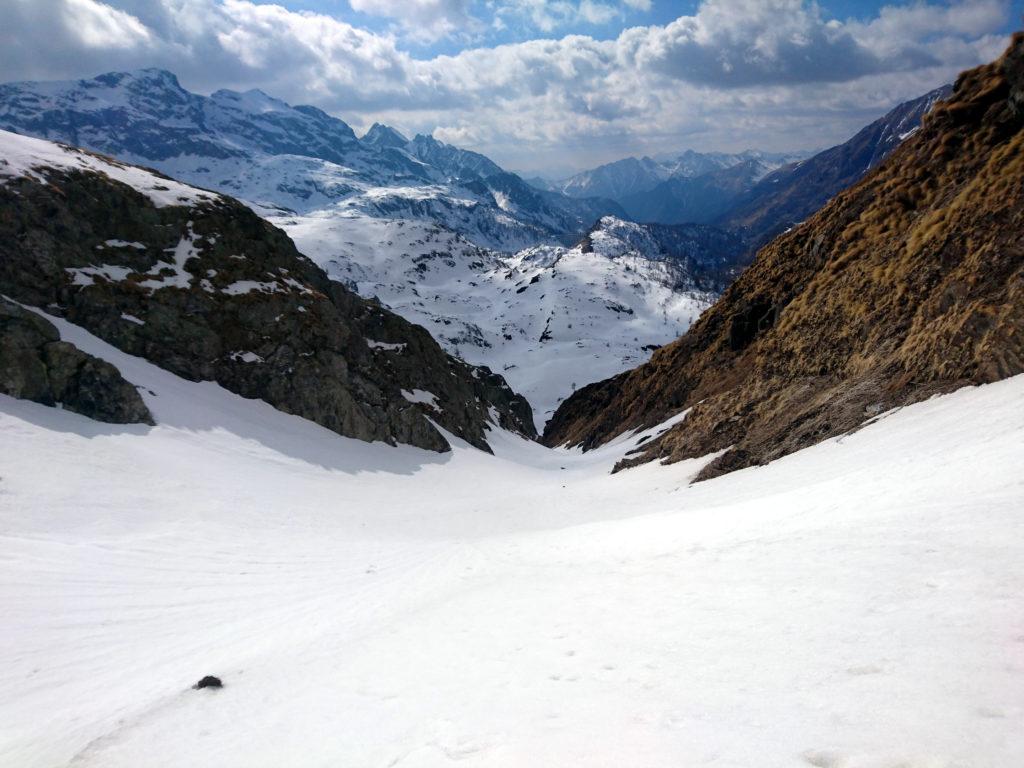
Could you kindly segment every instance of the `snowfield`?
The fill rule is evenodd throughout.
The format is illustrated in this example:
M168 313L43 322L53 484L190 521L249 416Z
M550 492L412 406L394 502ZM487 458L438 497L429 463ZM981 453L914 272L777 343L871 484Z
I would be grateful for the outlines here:
M1019 766L1024 755L1024 377L969 389L885 415L866 428L773 463L690 486L701 460L607 474L612 463L644 437L631 434L592 454L549 450L502 433L491 438L495 457L461 445L448 455L349 440L208 383L185 382L56 319L65 338L115 363L143 392L158 427L104 425L64 411L0 396L0 686L0 765L20 768L87 767L500 766L931 768ZM189 688L205 674L223 678L222 690Z
M515 391L525 396L533 408L537 427L541 430L561 401L577 388L610 377L646 362L655 348L677 339L714 300L714 295L696 288L687 269L660 254L658 244L640 226L605 216L593 236L593 250L586 252L580 247L536 246L511 255L482 248L443 226L411 220L373 218L339 208L300 215L257 208L257 212L289 234L301 252L321 266L331 278L347 284L363 297L376 297L397 314L426 328L448 351L475 365L484 365L503 376Z

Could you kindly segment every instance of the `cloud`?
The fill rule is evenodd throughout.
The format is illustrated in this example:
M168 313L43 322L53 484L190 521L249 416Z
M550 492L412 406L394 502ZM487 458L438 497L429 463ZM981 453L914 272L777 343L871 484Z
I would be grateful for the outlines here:
M151 41L148 29L133 16L104 3L91 0L65 0L55 9L58 17L63 23L67 32L76 37L86 47L96 49L130 49L145 45ZM24 4L21 0L15 1Z
M370 15L394 19L405 36L421 42L431 42L446 37L465 37L480 32L485 25L471 13L472 0L349 0L349 4L353 10Z
M495 12L495 18L505 24L507 19L517 19L544 33L551 33L557 29L572 25L602 25L623 17L627 8L633 11L649 11L652 0L504 0L498 6Z
M1008 4L999 0L976 0L884 8L871 20L826 19L815 3L798 0L704 0L695 13L667 24L626 29L613 39L601 40L582 34L466 49L452 55L417 58L402 46L408 35L400 25L420 14L434 19L436 34L487 3L451 0L352 0L353 7L397 22L389 32L373 32L330 16L247 0L9 0L0 37L0 80L78 78L113 70L157 66L174 71L186 87L203 92L256 87L292 103L311 103L364 127L377 120L454 139L517 166L543 165L575 156L580 164L688 146L723 149L759 146L770 149L817 147L843 138L896 103L950 80L959 70L987 60L1005 43L1000 32L1009 18ZM553 28L583 13L598 19L627 6L612 0L569 2L565 0L492 0L493 22L511 8ZM628 5L642 10L646 0L631 0Z
M868 74L933 66L938 63L923 47L913 45L913 37L891 35L886 51L875 49L859 41L843 23L823 20L818 6L797 0L707 0L694 16L682 17L664 27L628 30L622 38L622 53L627 61L638 68L656 71L675 79L720 87L730 87L848 81Z

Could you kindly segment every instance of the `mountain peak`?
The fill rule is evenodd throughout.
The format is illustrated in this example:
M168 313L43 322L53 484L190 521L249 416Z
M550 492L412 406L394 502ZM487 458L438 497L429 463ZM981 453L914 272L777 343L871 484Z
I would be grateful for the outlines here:
M159 68L145 68L128 71L104 73L93 78L94 82L110 87L115 87L134 82L178 90L183 90L176 75L170 71Z
M409 143L408 139L394 128L380 123L374 123L361 139L363 143L379 148L390 147L403 147Z

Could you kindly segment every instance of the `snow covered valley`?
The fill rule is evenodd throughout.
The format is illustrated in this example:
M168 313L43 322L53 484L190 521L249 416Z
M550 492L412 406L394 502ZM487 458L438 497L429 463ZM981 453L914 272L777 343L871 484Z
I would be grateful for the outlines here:
M961 391L881 416L863 429L764 466L689 486L700 460L608 474L613 463L645 436L633 434L591 453L553 451L506 434L493 436L494 457L459 443L449 455L350 440L209 383L186 382L54 318L66 340L113 363L142 390L158 426L117 426L0 395L0 624L0 765L13 767L346 766L780 766L831 768L1007 768L1024 755L1024 475L1024 377ZM203 675L219 675L224 689L192 690Z
M528 398L540 430L559 404L578 387L616 375L647 360L653 349L679 338L714 300L715 294L698 288L687 265L664 255L643 226L606 216L594 226L590 249L540 245L510 255L478 247L456 233L438 225L411 220L374 218L328 209L303 216L256 209L291 236L301 252L315 261L333 279L347 284L363 297L377 297L394 312L427 329L448 351L474 365L484 365L503 376L514 390Z

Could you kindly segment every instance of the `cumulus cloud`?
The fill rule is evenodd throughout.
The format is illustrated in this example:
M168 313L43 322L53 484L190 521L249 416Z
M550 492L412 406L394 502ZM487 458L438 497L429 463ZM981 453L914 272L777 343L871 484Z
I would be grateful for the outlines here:
M468 36L479 32L483 27L482 22L471 13L472 0L348 0L352 9L370 15L379 16L395 20L401 32L412 39L425 42L434 41L444 37Z
M626 9L637 11L648 11L651 7L651 0L557 0L503 0L497 7L494 17L504 24L506 19L514 19L527 22L535 28L547 34L565 26L580 24L589 25L601 25L623 16Z
M293 103L312 103L363 127L377 120L455 140L516 166L543 165L572 153L580 164L607 160L621 155L691 146L724 149L753 145L773 149L820 146L841 139L897 102L950 80L958 71L990 58L1005 41L998 32L1008 22L1008 5L1000 0L968 0L887 8L868 21L828 20L814 3L801 0L704 0L695 13L661 26L634 27L607 41L580 34L463 50L457 54L417 58L404 48L401 29L378 34L324 14L292 11L277 5L243 0L10 0L0 33L0 80L84 77L111 70L158 66L175 71L186 86L202 92L257 87ZM388 18L436 13L437 33L480 6L461 0L351 0L353 7ZM557 27L567 15L590 13L596 19L625 5L611 0L494 0L495 20L510 7ZM645 9L647 0L629 0L629 7Z
M96 0L64 0L56 10L57 16L65 27L65 31L80 40L83 46L95 49L130 49L147 44L150 40L149 30L133 16ZM24 6L24 0L16 0L17 4Z

